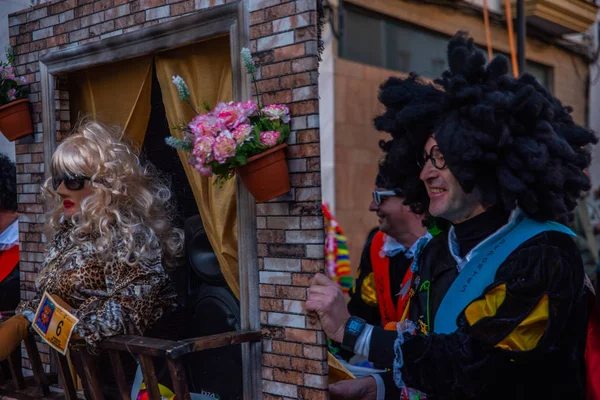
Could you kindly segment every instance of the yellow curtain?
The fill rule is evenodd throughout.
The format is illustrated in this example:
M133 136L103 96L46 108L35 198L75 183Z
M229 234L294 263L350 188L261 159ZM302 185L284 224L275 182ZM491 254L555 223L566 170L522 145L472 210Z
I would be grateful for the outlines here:
M176 87L172 84L172 76L177 75L182 77L188 86L191 94L190 100L197 112L204 112L201 105L206 102L212 109L218 101L232 101L232 79L229 37L219 37L191 45L158 53L155 59L157 75L160 85L168 123L172 127L184 122L189 122L195 115L190 106L179 99ZM239 298L239 282L237 236L237 220L235 179L228 181L220 188L213 184L213 178L203 177L187 163L190 154L179 151L179 155L182 161L188 180L193 191L208 238L219 260L225 278L235 295ZM172 129L173 136L183 138L182 133Z
M110 125L119 125L124 129L125 135L141 148L146 132L151 110L152 55L132 59L90 68L69 74L68 78L70 102L71 121L76 121L81 117L86 116Z

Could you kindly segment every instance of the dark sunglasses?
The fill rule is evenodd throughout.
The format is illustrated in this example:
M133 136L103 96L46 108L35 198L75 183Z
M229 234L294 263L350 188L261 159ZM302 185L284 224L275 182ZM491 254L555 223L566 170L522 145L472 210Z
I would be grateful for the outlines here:
M417 160L417 164L422 170L427 162L427 161L431 160L432 165L437 169L441 170L446 167L446 162L443 155L439 149L440 148L436 145L430 149L429 155L425 150L423 152Z
M81 190L84 186L86 180L90 180L90 178L82 176L76 176L58 175L53 177L53 188L56 192L63 182L65 186L68 190L74 191Z
M402 197L402 192L399 188L394 190L373 190L372 193L373 199L378 206L381 205L386 198L395 196Z

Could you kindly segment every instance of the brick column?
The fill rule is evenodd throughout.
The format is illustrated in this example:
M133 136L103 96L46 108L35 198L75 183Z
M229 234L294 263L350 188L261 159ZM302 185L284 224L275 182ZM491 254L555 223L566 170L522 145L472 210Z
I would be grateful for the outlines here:
M314 273L324 269L323 250L323 220L320 209L321 195L318 102L317 87L318 73L316 0L300 0L285 2L277 0L250 1L251 49L260 65L258 89L263 105L275 103L288 103L292 114L292 133L289 140L288 160L293 188L291 193L269 203L257 205L260 277L261 319L265 336L263 343L263 390L265 399L327 399L327 356L326 337L314 319L306 316L303 307L309 283Z

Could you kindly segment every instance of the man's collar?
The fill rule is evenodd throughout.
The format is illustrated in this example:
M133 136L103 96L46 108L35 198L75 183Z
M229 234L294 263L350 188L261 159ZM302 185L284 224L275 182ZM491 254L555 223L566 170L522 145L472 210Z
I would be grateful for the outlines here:
M382 252L388 257L392 257L400 253L404 253L405 258L413 258L419 242L422 238L426 238L428 242L432 238L431 234L428 232L413 243L410 248L406 249L407 248L392 237L386 234L385 237L384 244L382 248Z
M0 234L0 251L6 250L6 249L11 247L18 243L19 235L19 231L18 218L2 232Z
M522 212L519 208L517 208L511 212L508 222L478 244L470 251L464 257L460 257L460 246L456 238L454 225L450 228L448 236L448 244L451 255L457 263L458 272L460 272L467 263L471 260L478 249L483 245L503 234L508 230L511 230L517 218Z

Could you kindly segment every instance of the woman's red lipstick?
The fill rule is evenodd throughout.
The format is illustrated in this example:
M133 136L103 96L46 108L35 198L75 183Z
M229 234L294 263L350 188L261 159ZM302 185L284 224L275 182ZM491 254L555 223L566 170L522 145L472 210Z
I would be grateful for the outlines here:
M74 202L73 202L70 200L64 200L63 203L64 208L66 208L67 209L72 207L73 205L74 207Z

